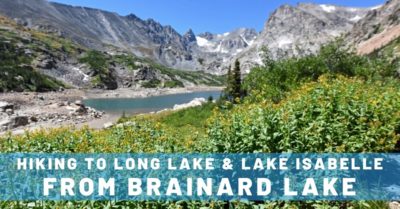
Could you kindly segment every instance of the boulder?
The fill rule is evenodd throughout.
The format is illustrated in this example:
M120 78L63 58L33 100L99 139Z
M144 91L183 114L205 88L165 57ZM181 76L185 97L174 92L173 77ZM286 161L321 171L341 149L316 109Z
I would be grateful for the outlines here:
M57 64L55 60L52 58L48 58L41 60L37 65L38 68L43 69L53 69L57 68Z
M21 76L21 75L17 75L19 76L14 77L14 79L21 82L24 81L24 77Z
M190 102L185 104L178 104L173 107L173 110L179 110L188 108L193 107L200 106L208 101L204 98L196 98L194 99Z
M134 77L134 81L147 81L157 79L157 76L155 70L150 68L151 67L143 67L143 68L138 70L135 75Z
M392 202L390 203L389 204L389 208L392 209L400 209L400 203L398 202Z
M37 117L33 116L31 116L30 121L35 123L39 121Z
M111 128L114 124L110 122L106 123L105 123L103 127L106 129Z
M75 112L79 115L86 115L88 112L87 108L83 106L79 106L79 108L77 108Z
M28 125L29 123L29 118L26 116L13 116L15 117L11 117L11 122L12 122L10 127L13 128L15 128Z
M13 112L14 108L14 105L10 103L6 102L4 102L0 101L0 112L5 112L9 109L11 109Z
M14 114L14 110L12 109L6 109L5 112L7 115L11 115Z
M11 124L11 120L8 118L5 119L0 121L0 131L5 131L9 129L9 125Z
M80 106L84 106L83 102L80 100L78 100L74 102L75 105Z
M8 130L16 128L23 126L25 126L29 124L29 118L26 116L15 116L13 117L7 118L4 120L0 121L0 129L4 130Z

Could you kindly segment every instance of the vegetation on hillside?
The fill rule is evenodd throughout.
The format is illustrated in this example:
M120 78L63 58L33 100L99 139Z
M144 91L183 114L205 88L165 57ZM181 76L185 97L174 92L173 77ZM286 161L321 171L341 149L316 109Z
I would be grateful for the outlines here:
M382 47L375 50L370 56L377 57L386 57L388 60L389 61L393 63L395 62L399 62L400 58L400 37L398 37L390 42L388 45Z
M132 55L123 53L123 54L112 55L94 50L91 50L83 54L83 55L79 60L79 62L88 64L93 71L94 78L92 82L94 86L100 86L104 84L109 84L117 79L110 69L114 68L118 65L125 68L130 71L134 72L141 69L146 69L155 73L166 79L162 82L159 78L155 78L141 82L141 86L145 88L170 88L185 87L184 82L189 82L196 85L215 86L224 86L224 76L213 75L199 71L187 71L174 69L163 66L146 59L136 57ZM111 86L117 87L116 84Z
M397 143L400 139L400 86L397 80L388 79L384 82L376 81L365 81L359 78L347 78L343 76L332 77L328 75L324 75L314 82L310 82L288 93L286 98L276 104L267 101L255 103L246 102L233 108L229 114L221 113L214 115L205 142L208 145L206 151L213 152L241 153L264 152L269 153L292 152L302 153L307 152L317 153L326 152L386 152L395 151ZM258 100L264 99L259 96Z
M149 60L145 60L150 64L151 67L156 69L160 71L161 73L166 75L173 79L171 79L171 81L165 83L163 87L183 87L184 85L181 80L183 79L184 80L188 81L197 85L214 86L224 86L225 84L225 76L222 76L214 75L200 71L187 71L169 68L159 64L153 62Z
M31 54L25 49L21 49L17 47L17 44L22 42L23 40L17 37L15 33L6 30L0 29L0 92L16 91L20 92L25 91L36 91L41 92L46 91L57 90L61 87L65 87L64 83L57 81L57 80L42 74L35 69L30 65L33 59ZM32 49L34 46L32 44Z
M0 16L0 76L0 92L17 91L52 91L57 90L61 87L68 87L56 78L50 77L44 74L42 69L37 65L45 60L51 62L48 70L53 70L57 67L57 63L64 63L70 61L75 65L77 61L87 65L89 69L83 69L90 77L91 83L86 87L91 88L114 89L119 88L117 75L114 69L115 65L119 65L128 70L134 71L142 68L141 65L145 65L165 79L164 83L159 79L148 80L141 83L141 87L152 88L169 88L184 87L187 81L196 85L217 86L224 86L224 76L217 76L198 71L194 72L174 69L157 64L149 60L140 58L128 53L124 53L113 55L95 50L90 50L72 42L55 34L44 33L18 25L13 21Z

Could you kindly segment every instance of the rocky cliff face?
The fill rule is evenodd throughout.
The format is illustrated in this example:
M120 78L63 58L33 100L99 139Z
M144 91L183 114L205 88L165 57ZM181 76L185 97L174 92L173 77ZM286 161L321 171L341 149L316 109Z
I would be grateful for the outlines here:
M340 7L331 5L299 4L296 6L284 5L277 9L270 17L266 23L264 29L254 42L254 44L236 57L242 62L242 67L247 73L253 65L261 64L261 54L264 47L268 49L273 58L278 58L292 56L300 56L313 53L319 50L320 46L351 30L354 24L365 16L369 9L353 8Z

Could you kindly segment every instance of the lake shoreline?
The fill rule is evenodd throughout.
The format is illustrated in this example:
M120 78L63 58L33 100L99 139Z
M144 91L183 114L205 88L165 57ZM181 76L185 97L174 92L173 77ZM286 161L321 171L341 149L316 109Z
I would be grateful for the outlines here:
M6 130L0 128L0 135L3 135L10 131L13 134L23 134L26 130L31 131L43 129L63 127L71 127L80 128L86 126L93 129L102 129L109 124L115 124L121 116L121 115L97 111L89 107L84 106L82 100L90 99L141 98L178 94L183 94L197 92L218 91L222 91L224 87L209 87L202 86L198 87L194 87L171 89L129 89L107 90L93 90L87 91L75 89L69 89L58 92L47 92L43 93L33 92L24 92L0 93L0 102L7 103L13 106L12 113L0 112L0 126L14 126ZM21 117L28 122L25 124L14 124L14 120Z
M90 90L84 91L85 93L82 99L112 99L119 98L123 99L140 98L145 98L159 96L178 94L182 94L198 92L217 91L221 91L226 87L197 86L199 87L172 88L164 88L152 89L148 88L134 89L122 88L114 90Z

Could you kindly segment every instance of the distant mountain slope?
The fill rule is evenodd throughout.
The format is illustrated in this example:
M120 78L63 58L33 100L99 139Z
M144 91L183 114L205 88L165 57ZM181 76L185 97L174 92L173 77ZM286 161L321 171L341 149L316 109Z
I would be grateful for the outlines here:
M55 3L48 2L45 0L0 0L0 13L15 19L29 27L44 29L58 33L88 47L96 49L103 49L109 44L133 52L139 56L148 57L161 63L169 66L185 68L185 63L192 61L190 55L186 49L183 39L172 27L162 25L153 20L142 20L134 15L123 16L113 13L100 10L83 7L76 7Z
M164 26L152 19L147 20L143 20L134 15L121 16L115 13L83 7L77 7L49 2L45 0L0 0L0 13L14 19L21 24L31 28L39 29L43 31L48 31L59 34L87 47L98 50L110 50L107 46L113 46L125 51L133 53L140 57L149 58L156 62L170 67L188 70L206 70L213 73L220 70L218 67L223 61L230 57L228 54L235 53L239 50L243 50L247 45L240 36L247 36L249 33L252 37L258 34L253 30L242 29L232 32L231 36L220 38L216 34L212 41L216 48L220 45L219 41L223 42L221 50L209 50L199 45L195 35L191 30L183 36L178 33L170 26Z
M124 52L120 52L114 48L111 53L107 53L86 48L67 39L62 38L53 34L45 33L18 25L13 21L7 18L0 16L0 92L15 91L42 91L57 90L61 87L94 88L108 89L125 88L148 88L179 87L203 85L207 85L214 86L223 85L223 78L200 72L192 72L177 70L162 66L151 61L140 58Z
M261 60L260 54L263 47L266 47L274 58L302 55L313 53L319 50L320 46L351 30L354 24L365 16L369 9L340 7L332 5L302 4L296 6L284 5L273 12L266 23L262 32L257 38L252 46L248 48L236 57L242 62L242 66L247 72L255 65L260 64Z
M400 37L400 0L390 0L383 5L374 9L369 11L363 19L356 23L354 27L346 37L348 43L355 45L357 49L360 54L367 54L371 53L375 50L383 47L388 44L393 40Z
M252 29L241 28L234 31L221 34L215 34L207 33L199 34L196 38L198 46L203 49L203 51L207 52L211 52L229 54L236 54L240 52L245 48L251 45L257 37L258 33Z
M360 54L369 54L384 47L389 44L395 39L400 37L400 25L399 25L388 28L387 28L383 31L362 42L358 44L357 48L357 52Z
M196 44L193 44L190 49L197 59L202 69L215 74L222 74L226 72L226 67L224 67L224 63L229 63L235 56L249 47L253 44L258 35L256 31L252 29L241 28L236 30L222 34L217 34L205 33L199 34L196 38Z

